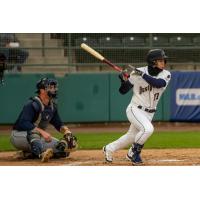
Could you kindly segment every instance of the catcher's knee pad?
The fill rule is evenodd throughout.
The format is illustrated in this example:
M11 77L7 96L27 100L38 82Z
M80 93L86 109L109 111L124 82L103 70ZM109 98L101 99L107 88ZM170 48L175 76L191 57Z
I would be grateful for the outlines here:
M39 157L40 155L43 151L43 146L42 144L40 135L39 135L36 133L31 133L29 134L28 135L28 140L30 144L31 148L31 153L36 156Z
M62 140L60 140L56 146L56 149L60 152L65 152L66 148L67 148L67 144L66 141Z
M41 141L36 140L32 142L31 145L31 150L32 154L36 155L38 158L42 152L42 148L43 150Z

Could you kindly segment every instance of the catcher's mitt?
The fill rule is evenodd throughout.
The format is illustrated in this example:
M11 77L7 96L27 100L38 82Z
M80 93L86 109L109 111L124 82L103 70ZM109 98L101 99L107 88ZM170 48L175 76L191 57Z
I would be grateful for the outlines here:
M63 151L67 152L71 152L76 150L78 146L77 139L74 135L71 134L73 133L68 133L64 135L62 139L61 139L56 147L59 150L63 152Z

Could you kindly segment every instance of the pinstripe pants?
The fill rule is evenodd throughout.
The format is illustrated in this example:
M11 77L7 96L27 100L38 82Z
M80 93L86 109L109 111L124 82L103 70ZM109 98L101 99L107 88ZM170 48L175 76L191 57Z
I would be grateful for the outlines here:
M152 134L154 130L154 128L151 121L154 115L154 113L149 113L138 108L135 105L129 104L126 111L127 117L131 124L129 129L127 133L115 141L106 145L106 149L112 152L114 152L120 149L122 149L134 143L137 143L143 145Z

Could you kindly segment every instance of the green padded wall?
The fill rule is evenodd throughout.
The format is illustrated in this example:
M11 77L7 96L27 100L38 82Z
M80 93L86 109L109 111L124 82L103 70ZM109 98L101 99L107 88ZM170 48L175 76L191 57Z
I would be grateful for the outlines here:
M59 90L58 107L62 120L67 123L70 122L107 122L128 121L126 114L126 109L132 97L132 91L124 95L121 95L118 90L120 86L120 81L118 78L118 73L99 73L95 74L84 73L80 74L73 74L57 79L59 83ZM53 74L48 74L44 75L38 74L11 74L5 76L5 85L0 87L1 98L0 99L0 124L10 124L14 123L22 108L22 107L29 97L34 96L36 88L35 87L38 80L43 77L55 78ZM169 121L170 117L170 86L168 86L158 105L158 111L154 117L154 121Z
M110 87L109 98L110 96L109 102L109 106L110 110L109 112L110 118L109 116L110 121L128 121L127 117L126 116L126 109L131 100L132 96L132 91L129 91L127 94L123 95L119 93L120 81L120 80L118 77L118 73L112 73L114 74L110 74Z
M170 107L171 92L170 88L171 88L170 86L171 82L170 82L163 96L163 105L162 103L163 109L163 116L162 120L165 121L170 121L171 105Z
M14 123L16 120L24 104L27 100L30 97L35 95L36 87L36 83L40 78L45 77L54 77L54 75L52 74L43 75L39 74L8 74L10 75L5 75L5 85L1 86L0 87L0 92L1 96L0 101L0 122L1 124Z
M108 102L109 96L109 74L103 74L97 73L99 74L71 74L63 78L59 78L59 106L58 108L62 119L66 122L98 122L109 121L109 106Z

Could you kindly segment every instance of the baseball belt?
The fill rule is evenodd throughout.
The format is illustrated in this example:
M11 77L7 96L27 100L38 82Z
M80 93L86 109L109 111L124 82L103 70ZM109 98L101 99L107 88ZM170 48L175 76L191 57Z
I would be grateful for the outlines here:
M147 112L152 113L156 112L156 109L152 109L144 108L143 106L139 105L136 107Z

